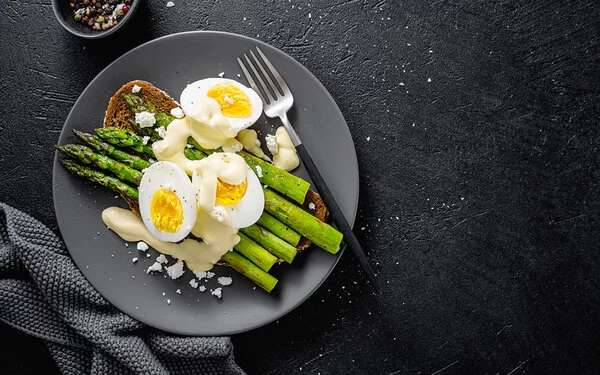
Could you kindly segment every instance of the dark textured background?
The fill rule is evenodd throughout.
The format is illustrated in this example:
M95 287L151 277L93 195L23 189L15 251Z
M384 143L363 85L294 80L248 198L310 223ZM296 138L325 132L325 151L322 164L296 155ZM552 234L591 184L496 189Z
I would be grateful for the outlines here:
M295 311L274 324L233 337L237 362L251 374L450 374L595 373L600 367L600 233L599 144L600 90L600 7L596 1L437 1L427 5L420 1L213 1L175 0L175 8L166 8L166 1L146 0L131 24L108 41L85 41L67 34L54 20L49 1L5 0L0 7L0 82L3 97L0 103L0 199L29 213L58 232L51 196L52 148L73 102L96 74L121 54L148 40L174 32L200 29L223 30L259 38L289 53L317 76L336 100L346 118L355 141L361 176L359 214L354 228L367 248L384 293L376 298L348 252L323 287ZM58 371L41 342L1 325L0 365L4 373L38 374Z

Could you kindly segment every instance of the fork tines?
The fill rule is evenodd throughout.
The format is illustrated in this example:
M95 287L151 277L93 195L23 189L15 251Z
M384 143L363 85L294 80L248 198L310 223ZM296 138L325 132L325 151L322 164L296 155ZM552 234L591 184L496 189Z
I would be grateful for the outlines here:
M245 63L241 58L237 58L238 63L250 85L258 94L263 102L269 104L276 101L283 96L290 97L292 96L291 92L280 73L279 73L258 46L256 48L259 58L250 49L249 53L252 59L248 57L248 54L244 53Z

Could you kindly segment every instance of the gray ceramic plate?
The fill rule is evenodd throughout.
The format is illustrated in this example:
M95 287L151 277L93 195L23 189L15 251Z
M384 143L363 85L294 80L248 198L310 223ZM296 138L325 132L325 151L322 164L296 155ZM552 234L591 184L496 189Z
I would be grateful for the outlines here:
M135 249L135 243L129 246L105 226L101 219L101 211L110 206L128 207L114 193L71 175L59 164L57 155L54 162L53 181L54 204L61 233L73 259L84 275L104 297L125 313L151 326L170 332L187 335L226 335L246 331L269 323L285 315L305 300L322 284L337 262L341 253L335 256L313 246L296 258L293 264L274 266L272 273L281 280L272 294L265 292L234 271L225 267L215 267L216 275L231 276L234 284L223 288L223 299L218 299L207 292L202 293L188 284L193 275L188 271L177 281L158 275L147 275L145 271L154 261L158 253L150 248L151 258ZM332 97L314 76L294 59L279 50L254 39L232 34L216 32L188 32L159 38L136 48L119 58L99 74L82 93L69 114L59 140L60 144L77 142L70 129L89 131L101 126L108 100L124 83L136 79L147 80L171 94L176 100L187 83L224 72L226 77L246 83L236 62L236 57L258 44L284 76L295 97L295 105L288 115L332 190L349 222L353 222L356 214L359 190L357 160L352 139L344 119ZM255 126L263 136L281 124L263 116ZM218 287L216 277L204 283L209 289ZM293 173L306 177L305 171L301 167ZM140 258L136 264L132 263L132 257Z

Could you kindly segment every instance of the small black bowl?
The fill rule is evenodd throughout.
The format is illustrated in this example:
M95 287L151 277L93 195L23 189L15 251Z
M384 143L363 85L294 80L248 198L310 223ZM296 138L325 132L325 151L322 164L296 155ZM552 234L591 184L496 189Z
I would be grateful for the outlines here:
M116 32L126 24L132 17L139 4L143 0L133 0L132 4L129 6L129 10L117 24L117 25L105 30L101 30L99 31L93 30L86 25L80 23L74 20L73 15L73 10L71 9L69 0L52 0L53 11L58 21L67 31L76 36L88 39L102 39Z

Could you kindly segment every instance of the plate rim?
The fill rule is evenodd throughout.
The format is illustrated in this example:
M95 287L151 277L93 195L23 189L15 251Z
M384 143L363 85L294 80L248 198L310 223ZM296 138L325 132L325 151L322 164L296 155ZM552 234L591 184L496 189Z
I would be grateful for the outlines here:
M326 96L333 104L344 122L345 128L344 134L349 140L352 145L352 155L356 165L356 178L354 182L356 189L356 194L353 198L353 207L349 221L350 227L353 227L357 217L360 192L360 172L356 150L348 124L337 103L320 80L301 63L281 49L272 45L252 37L226 31L204 30L197 30L173 33L149 40L135 47L119 56L99 72L93 78L79 94L63 124L57 141L61 140L67 131L66 126L72 120L75 110L85 93L92 88L98 79L107 71L122 60L139 50L168 39L175 38L185 35L224 35L235 38L240 38L263 47L271 48L282 54L312 78L319 85ZM57 169L60 165L59 152L55 151L53 163L52 184L54 210L62 240L71 258L84 277L97 292L119 311L148 326L163 331L188 336L196 336L200 337L230 335L247 332L269 324L292 312L314 294L329 277L337 265L347 246L343 243L331 266L322 279L316 284L312 290L287 308L264 321L257 322L242 328L222 331L223 333L212 335L200 335L176 329L167 329L148 322L149 320L131 316L117 306L99 290L95 286L86 275L83 267L76 262L64 239L62 222L57 213Z

